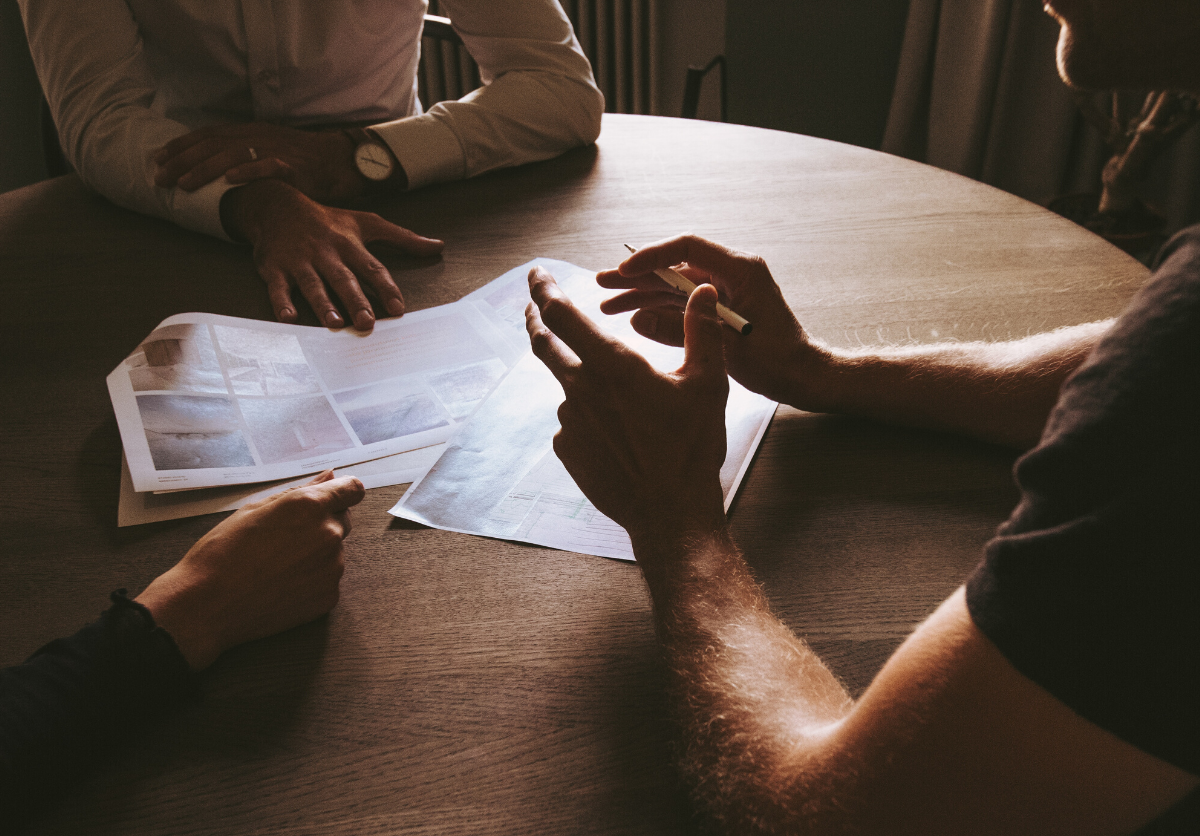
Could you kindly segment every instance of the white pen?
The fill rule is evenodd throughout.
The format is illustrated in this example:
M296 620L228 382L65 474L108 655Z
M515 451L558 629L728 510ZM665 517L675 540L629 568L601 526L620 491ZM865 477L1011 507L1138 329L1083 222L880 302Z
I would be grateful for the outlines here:
M671 268L660 268L652 271L660 278L668 284L690 296L697 286L682 274ZM720 302L716 302L716 313L730 326L743 335L748 335L752 329L751 323L741 316ZM629 244L623 245L632 253L638 251Z

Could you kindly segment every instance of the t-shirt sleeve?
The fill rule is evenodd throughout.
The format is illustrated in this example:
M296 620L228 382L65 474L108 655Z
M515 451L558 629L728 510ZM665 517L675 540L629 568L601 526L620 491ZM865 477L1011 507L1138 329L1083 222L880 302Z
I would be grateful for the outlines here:
M0 832L14 832L133 732L165 714L171 708L197 692L198 681L167 632L156 626L148 610L126 598L123 589L112 595L112 606L99 619L69 638L52 641L20 665L0 670Z
M1184 231L1166 245L1152 277L1084 364L1066 381L1039 446L1017 461L1016 477L1023 496L1012 516L999 530L967 585L967 602L974 622L1020 671L1085 718L1138 747L1193 774L1200 774L1200 509L1200 225Z

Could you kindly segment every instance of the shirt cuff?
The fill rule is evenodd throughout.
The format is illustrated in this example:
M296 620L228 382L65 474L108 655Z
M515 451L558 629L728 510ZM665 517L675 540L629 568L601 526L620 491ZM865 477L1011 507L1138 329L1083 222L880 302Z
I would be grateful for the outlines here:
M225 241L233 241L221 223L220 210L221 199L227 191L235 187L222 177L192 192L188 192L180 188L172 189L169 197L171 218L177 223L186 228L211 235Z
M435 116L427 114L370 126L371 130L388 145L404 170L409 190L434 183L464 179L466 170L465 155L456 134Z

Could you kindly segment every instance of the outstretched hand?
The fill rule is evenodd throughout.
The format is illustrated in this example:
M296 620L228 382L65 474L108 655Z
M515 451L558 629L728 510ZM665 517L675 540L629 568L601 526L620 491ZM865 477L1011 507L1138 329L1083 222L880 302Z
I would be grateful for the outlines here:
M367 183L353 164L354 142L339 131L308 131L265 123L232 123L201 128L168 142L156 155L156 186L193 191L223 176L230 184L239 185L262 179L278 179L288 183L312 199L322 203L340 203L362 194Z
M365 493L362 483L352 476L335 479L329 470L307 484L243 507L199 540L178 564L155 580L136 600L148 608L158 624L169 632L193 670L206 668L224 651L243 642L268 636L312 620L331 610L338 600L340 580L344 571L343 540L350 532L349 508L363 500Z
M746 388L776 400L807 409L818 409L822 393L814 386L816 374L822 369L828 354L811 341L791 311L764 261L760 257L730 249L697 236L683 235L643 247L613 270L599 272L596 280L602 287L626 290L601 304L601 310L608 315L635 310L631 323L639 334L670 346L685 345L685 298L654 274L653 270L674 266L694 283L715 285L723 302L754 324L752 332L745 336L726 326L721 331L729 374Z
M719 475L726 451L724 412L728 390L721 336L722 323L715 314L716 292L711 286L700 286L691 295L683 321L685 358L676 372L661 373L625 344L603 332L564 295L548 272L537 266L528 275L533 303L526 308L526 324L534 353L562 384L566 398L558 412L561 428L554 438L554 451L594 506L626 529L638 550L639 542L710 534L725 524Z
M329 328L346 324L327 291L328 287L344 307L356 329L369 330L376 320L362 285L373 289L390 316L400 316L405 310L403 297L386 267L365 248L367 243L380 242L417 257L440 254L444 242L424 237L389 222L373 213L322 206L283 182L263 179L227 193L222 200L222 221L232 236L247 239L253 246L256 266L267 287L278 320L285 322L296 322L297 316L291 290L299 289L321 322Z

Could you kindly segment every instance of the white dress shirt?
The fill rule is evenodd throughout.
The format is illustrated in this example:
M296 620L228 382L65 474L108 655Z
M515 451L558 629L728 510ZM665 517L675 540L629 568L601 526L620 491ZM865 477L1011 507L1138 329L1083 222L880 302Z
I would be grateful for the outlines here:
M34 61L67 157L87 184L118 204L224 238L219 216L220 197L231 187L222 178L193 192L155 187L153 155L169 140L205 125L259 120L294 126L369 121L403 166L410 188L555 156L568 148L592 142L598 135L604 100L558 0L442 0L442 6L479 66L484 86L456 102L439 103L423 114L416 82L425 0L19 0Z

